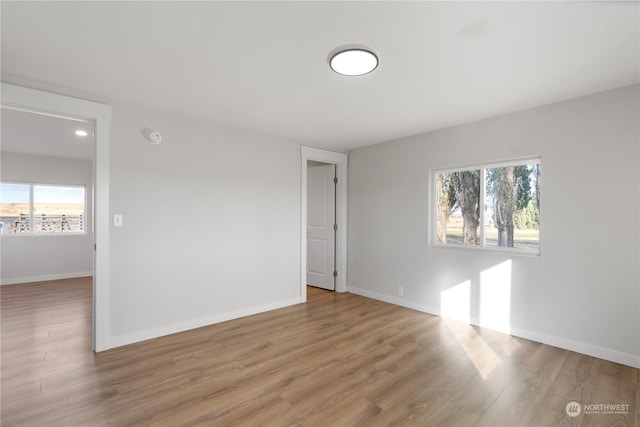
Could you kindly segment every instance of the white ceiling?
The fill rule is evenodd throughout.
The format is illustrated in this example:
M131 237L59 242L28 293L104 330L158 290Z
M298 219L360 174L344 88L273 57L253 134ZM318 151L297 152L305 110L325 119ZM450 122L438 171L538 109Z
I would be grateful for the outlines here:
M187 2L1 2L1 69L5 80L23 79L141 105L195 116L291 138L302 143L344 150L455 125L640 82L640 18L638 2ZM337 47L351 44L365 45L376 51L381 63L373 73L360 77L343 77L330 71L327 55Z
M94 151L93 128L94 123L90 122L27 112L2 107L0 117L0 147L3 152L14 152L66 158L92 160ZM75 134L75 130L84 130L89 134L83 138Z

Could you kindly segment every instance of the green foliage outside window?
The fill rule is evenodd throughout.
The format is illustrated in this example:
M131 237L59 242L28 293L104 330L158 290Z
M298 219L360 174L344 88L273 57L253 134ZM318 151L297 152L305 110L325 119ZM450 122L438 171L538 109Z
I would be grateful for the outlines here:
M528 162L501 165L497 167L484 167L465 170L443 171L435 174L437 193L437 209L436 242L442 244L452 244L491 247L517 248L537 251L539 247L540 209L540 161L533 160Z

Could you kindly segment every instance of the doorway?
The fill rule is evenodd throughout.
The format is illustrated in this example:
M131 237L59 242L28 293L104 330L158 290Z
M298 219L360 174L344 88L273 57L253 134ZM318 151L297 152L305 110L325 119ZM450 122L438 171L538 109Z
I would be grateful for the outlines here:
M337 272L335 254L337 226L336 215L336 188L337 184L336 165L313 161L308 161L307 168L307 268L307 285L334 291Z
M2 284L17 284L93 276L94 240L93 236L94 140L94 122L72 118L54 116L2 106L0 110L2 147L2 208L0 214L0 222L2 237Z
M2 94L1 105L7 108L52 116L69 117L95 123L94 134L93 211L94 236L93 277L93 351L100 351L110 349L109 338L109 176L109 133L111 117L111 107L107 105L9 84L1 83Z
M306 302L307 296L307 249L308 205L308 162L313 161L333 165L337 182L335 186L335 223L338 227L335 231L334 269L332 272L335 292L347 292L347 260L346 256L347 242L347 166L348 158L347 154L334 152L310 147L301 146L301 225L300 296L300 302Z

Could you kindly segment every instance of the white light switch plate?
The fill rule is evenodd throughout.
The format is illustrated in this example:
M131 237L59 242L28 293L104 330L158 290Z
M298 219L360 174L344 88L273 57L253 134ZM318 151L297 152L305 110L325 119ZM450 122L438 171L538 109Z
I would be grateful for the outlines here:
M114 214L113 219L113 226L116 227L122 227L123 225L123 215L119 214Z

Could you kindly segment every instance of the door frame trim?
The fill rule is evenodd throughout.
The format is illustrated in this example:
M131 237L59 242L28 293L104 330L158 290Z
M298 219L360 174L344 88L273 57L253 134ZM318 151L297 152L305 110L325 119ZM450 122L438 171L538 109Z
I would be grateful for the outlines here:
M97 352L109 349L110 301L109 240L109 159L111 106L94 102L1 82L2 97L0 104L8 108L16 108L48 115L61 115L67 117L76 117L95 122L93 182L94 187L93 192L94 207L93 212L94 242L93 289L93 350Z
M348 154L340 153L301 145L301 213L300 250L301 254L300 285L300 302L306 302L307 298L306 286L307 260L306 236L307 232L307 161L312 160L336 165L336 172L338 180L336 191L336 222L338 226L335 251L337 274L335 285L336 292L347 292L347 176Z

